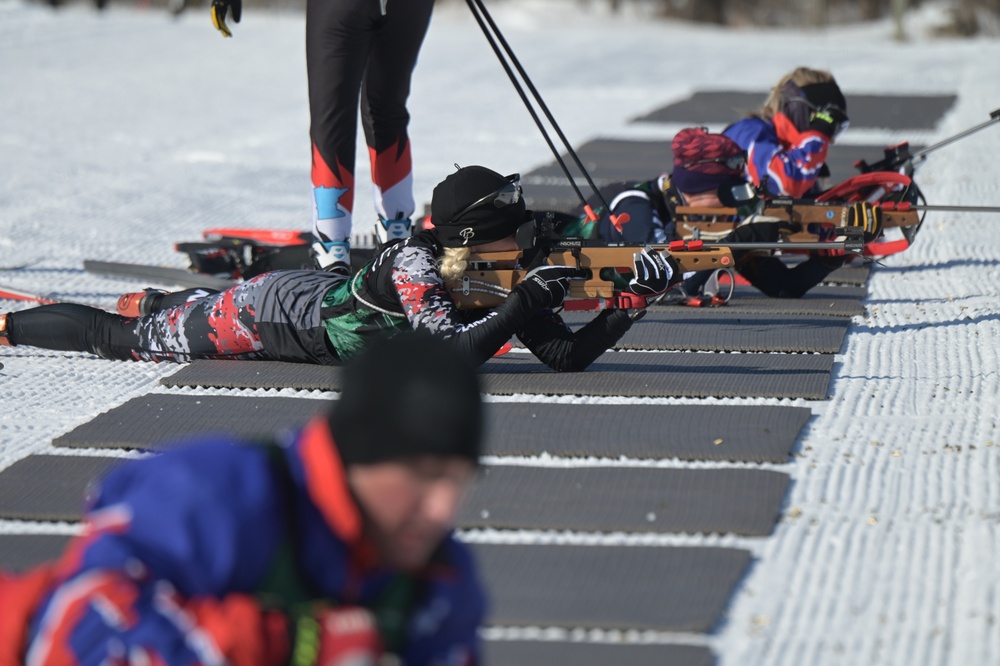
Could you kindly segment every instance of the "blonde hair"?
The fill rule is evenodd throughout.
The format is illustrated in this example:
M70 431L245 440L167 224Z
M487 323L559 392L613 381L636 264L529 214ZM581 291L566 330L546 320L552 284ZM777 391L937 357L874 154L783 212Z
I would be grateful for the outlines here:
M471 255L471 249L467 247L445 247L442 256L437 259L438 267L443 279L447 281L460 279L464 274L467 268L468 257Z
M799 67L785 75L771 91L767 99L759 110L751 115L770 122L778 112L785 112L785 106L788 100L783 90L786 84L790 82L799 87L820 83L835 82L834 76L830 72L823 70L818 70L805 67Z

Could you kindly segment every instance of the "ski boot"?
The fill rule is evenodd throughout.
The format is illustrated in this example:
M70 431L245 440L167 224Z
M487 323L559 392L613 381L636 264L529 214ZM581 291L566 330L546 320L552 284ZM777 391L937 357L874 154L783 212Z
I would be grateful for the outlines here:
M147 288L140 292L133 292L122 295L118 300L116 307L118 314L125 317L132 318L148 315L158 310L157 306L162 297L168 293L162 290Z
M347 278L351 276L350 240L328 242L317 239L311 244L311 253L317 268Z
M375 225L375 235L377 247L381 248L391 241L399 239L404 239L411 236L413 227L411 220L406 218L401 218L389 220L379 217L378 221Z
M0 314L0 346L14 346L9 337L8 321L7 323L8 314Z

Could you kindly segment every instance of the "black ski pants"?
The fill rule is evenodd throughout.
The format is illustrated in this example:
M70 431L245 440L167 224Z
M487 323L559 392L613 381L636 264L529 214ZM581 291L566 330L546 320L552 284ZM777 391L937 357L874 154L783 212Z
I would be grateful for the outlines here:
M414 212L411 157L407 130L409 115L406 105L412 73L430 21L434 0L307 0L306 49L312 144L312 177L316 208L314 231L320 239L339 241L349 236L354 202L354 179L359 101L364 131L371 158L376 210L384 219L409 218Z

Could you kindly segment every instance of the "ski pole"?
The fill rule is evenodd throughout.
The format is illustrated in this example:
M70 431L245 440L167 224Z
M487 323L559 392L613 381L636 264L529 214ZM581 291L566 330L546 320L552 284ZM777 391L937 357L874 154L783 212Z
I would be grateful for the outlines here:
M1000 122L1000 107L990 113L990 120L984 122L941 141L937 143L922 149L911 156L911 162L915 165L926 160L928 154L936 150L981 130L995 123Z
M610 215L610 207L567 139L536 88L486 8L482 0L466 0L469 7L486 38L533 119L560 167L583 205L588 220L594 221L598 219L596 215L577 186L573 177L550 137L518 80L511 68L512 64L532 94L541 110L594 193L608 212L612 222L620 231L621 225L628 221L628 215ZM497 41L503 46L504 54L498 46Z
M922 205L910 204L907 202L883 202L878 205L884 210L889 211L899 211L904 212L910 210L932 212L961 212L984 213L1000 213L1000 207L992 206L973 206L951 205Z

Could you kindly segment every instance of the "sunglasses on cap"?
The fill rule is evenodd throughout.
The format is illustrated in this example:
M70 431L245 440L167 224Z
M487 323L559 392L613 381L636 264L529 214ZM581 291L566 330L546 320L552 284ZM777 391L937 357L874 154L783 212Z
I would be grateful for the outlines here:
M450 221L454 221L459 219L473 210L485 204L491 203L498 209L518 203L522 195L522 191L519 172L505 177L506 183L496 190L484 196L470 204L452 216Z
M740 153L742 154L725 157L696 160L688 163L682 164L682 168L687 169L701 164L716 163L722 164L732 171L742 170L746 164L746 157L745 153Z

